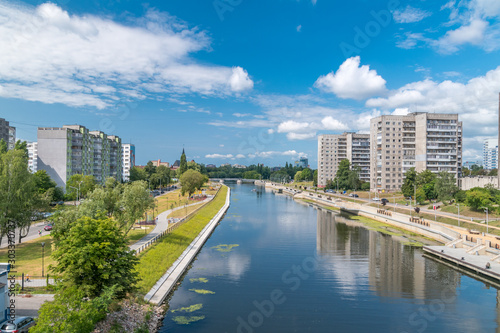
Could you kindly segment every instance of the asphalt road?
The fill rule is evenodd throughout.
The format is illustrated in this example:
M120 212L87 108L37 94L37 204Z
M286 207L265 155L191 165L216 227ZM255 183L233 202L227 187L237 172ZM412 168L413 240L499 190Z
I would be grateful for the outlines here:
M35 223L37 224L32 224L28 233L27 237L23 238L21 242L26 242L26 241L35 239L39 237L39 230L43 231L42 232L42 236L44 236L50 234L50 231L45 231L44 232L43 227L49 222L43 221L39 222ZM8 246L8 239L6 236L2 238L0 248L4 248ZM18 243L19 231L17 227L15 232L16 236L15 240L16 244Z

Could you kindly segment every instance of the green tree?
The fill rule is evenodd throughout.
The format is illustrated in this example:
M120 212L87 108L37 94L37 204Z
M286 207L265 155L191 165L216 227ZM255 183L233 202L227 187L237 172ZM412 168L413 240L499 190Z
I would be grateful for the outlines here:
M188 167L185 153L184 149L183 149L180 160L180 163L178 176L180 179L180 177L183 173L187 171Z
M243 173L243 179L253 179L257 180L260 179L261 176L257 171L253 170L251 171L247 171Z
M189 196L197 190L200 190L201 188L208 179L207 177L203 175L199 172L194 170L188 170L183 173L180 179L182 196L187 192Z
M130 169L130 174L129 181L131 182L138 181L143 180L141 181L146 181L148 180L148 176L145 170L141 168L135 166Z
M26 159L30 158L29 157L29 155L27 147L27 142L25 141L17 140L15 143L14 148L15 150L19 150L23 152Z
M425 170L417 174L416 183L417 187L420 186L422 187L426 195L426 199L435 199L437 196L435 190L435 185L436 175L429 170Z
M152 161L148 161L145 167L144 166L144 170L147 176L147 179L151 179L150 178L156 171L156 166L153 165Z
M166 186L170 183L171 179L171 169L163 165L159 165L161 166L157 167L156 174L157 174L162 186Z
M132 225L145 214L147 210L154 207L154 198L149 194L148 185L145 181L137 181L129 184L124 188L122 198L119 205L123 210L119 220L121 229L129 231Z
M193 161L189 161L188 163L187 161L187 169L191 169L197 171L201 173L201 166L197 163Z
M419 186L416 190L416 200L417 204L423 204L425 202L426 198L426 194L424 188L421 186Z
M0 138L0 154L2 154L6 153L8 149L8 145L6 141L2 138L1 140Z
M105 318L108 311L109 306L113 301L115 297L115 288L108 288L104 289L100 296L95 298L88 298L83 290L77 286L71 286L60 291L56 294L53 301L43 303L39 311L39 316L36 321L36 326L30 329L30 333L89 333L93 331L96 323Z
M349 171L348 180L349 189L356 190L360 188L361 184L359 177L360 168L356 166L357 167L353 167L352 170Z
M336 175L333 181L336 185L338 181L338 185L339 189L342 189L347 190L351 188L350 183L350 176L351 172L350 168L350 164L349 160L345 159L339 163L339 164Z
M77 194L82 198L87 196L87 194L91 192L95 189L96 183L94 176L89 175L75 174L68 179L66 183L66 192L68 197L74 200L77 199ZM79 193L77 193L77 189L79 189Z
M296 182L300 182L305 179L304 178L302 171L297 171L294 176L294 181Z
M52 180L50 176L47 174L46 170L39 170L33 174L36 188L37 188L38 192L38 193L42 194L44 193L51 188L55 188L57 186L56 182Z
M87 199L79 207L79 216L86 216L94 218L98 217L99 215L103 213L110 217L114 216L119 219L122 207L120 201L122 196L123 186L122 184L117 182L112 176L106 179L104 186L99 186L92 192L87 195Z
M369 191L370 189L370 182L367 182L365 181L361 183L361 190L365 191Z
M309 181L313 180L313 174L311 170L312 169L306 168L302 170L302 177L305 181Z
M435 181L434 188L436 194L438 199L443 202L452 200L459 189L458 189L454 175L445 171L441 171L438 175Z
M470 176L471 174L470 168L469 170L467 167L463 167L462 170L462 176L465 177Z
M488 173L488 176L493 176L491 177L498 176L498 169L494 168L496 169L489 170L491 171Z
M313 176L313 186L316 187L317 187L318 183L318 170L315 170Z
M491 202L491 197L488 191L480 188L474 188L466 192L466 204L472 209L476 210L480 210L482 207L486 207L491 208L492 200Z
M405 178L402 186L401 189L402 192L405 197L413 197L414 195L414 186L416 185L417 173L414 168L410 168L405 174Z
M466 200L466 191L462 190L458 190L455 194L454 197L457 202L464 203Z
M123 297L125 293L134 289L138 274L133 268L139 259L130 251L123 233L112 219L106 218L95 219L88 217L82 217L75 221L66 236L55 243L56 250L51 254L57 263L51 270L61 276L61 283L64 288L75 286L82 291L86 297L97 297L107 288L114 287L118 297Z
M32 217L36 215L40 209L46 207L47 203L43 201L37 190L34 179L28 168L27 160L22 150L10 150L0 156L0 235L4 236L7 232L9 221L13 221L16 227L20 229L18 241L21 244L22 238L26 237L30 229Z

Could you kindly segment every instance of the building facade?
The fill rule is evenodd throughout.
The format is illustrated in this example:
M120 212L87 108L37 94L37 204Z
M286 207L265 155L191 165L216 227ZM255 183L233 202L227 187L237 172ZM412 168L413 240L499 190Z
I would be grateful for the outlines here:
M400 189L403 183L405 172L412 168L418 172L429 170L434 173L445 171L454 174L456 180L461 176L462 154L462 123L458 121L458 114L444 114L413 113L406 115L386 115L371 119L370 132L371 156L370 160L371 178L371 191L396 191Z
M297 167L307 168L309 167L308 158L304 157L300 157L299 160L294 162L294 165Z
M122 179L126 182L130 180L130 172L131 168L135 166L135 145L131 144L122 144L122 156L123 168Z
M112 177L121 182L122 178L122 165L121 138L114 136L108 136L104 133L99 131L90 131L82 125L69 125L61 128L45 127L38 128L38 150L37 169L46 171L56 183L64 189L66 185L66 181L73 175L78 174L94 176L97 182L103 184L107 177Z
M485 139L483 145L483 165L484 169L490 170L499 168L498 167L498 140L496 139Z
M37 142L29 142L27 143L28 155L28 166L31 172L33 173L37 172L37 166L38 150L38 146Z
M318 138L318 187L325 187L328 180L332 180L335 178L339 164L343 159L348 159L352 167L359 167L359 178L363 181L370 181L370 134L359 134L347 132L339 135L320 135Z
M0 118L0 140L3 139L7 144L8 150L10 150L14 148L16 139L16 128L11 126L10 126L9 122L2 118Z

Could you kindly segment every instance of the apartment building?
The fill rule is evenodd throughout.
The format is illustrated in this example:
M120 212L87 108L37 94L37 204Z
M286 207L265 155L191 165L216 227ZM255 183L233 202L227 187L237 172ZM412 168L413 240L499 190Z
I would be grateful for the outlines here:
M122 181L122 164L121 139L116 136L108 136L104 133L100 131L90 131L82 125L68 125L61 128L47 127L42 127L38 128L38 151L37 168L45 170L59 186L65 188L66 182L72 175L77 174L90 175L94 176L97 182L103 184L107 177L114 177L117 181Z
M37 142L27 142L28 158L28 166L31 172L33 173L37 172L37 166L38 150L38 146Z
M14 148L16 139L16 128L11 126L10 126L9 122L2 118L0 118L0 140L3 139L7 144L8 150L10 150Z
M496 139L485 139L483 145L483 165L484 169L490 170L499 168L498 167L498 140Z
M371 191L384 190L398 191L402 186L405 172L414 167L418 173L426 169L436 173L444 171L454 174L457 180L461 176L462 154L462 123L458 121L458 114L411 113L407 115L386 115L371 119L370 132L371 156L370 160L371 178Z
M135 145L131 144L122 144L122 158L123 166L122 179L126 182L130 180L130 172L131 168L135 166Z
M338 135L320 135L318 138L318 187L325 187L328 180L333 180L337 172L339 164L342 160L347 159L351 162L351 167L355 166L360 168L360 172L359 176L361 181L370 181L370 134L360 134L348 132Z

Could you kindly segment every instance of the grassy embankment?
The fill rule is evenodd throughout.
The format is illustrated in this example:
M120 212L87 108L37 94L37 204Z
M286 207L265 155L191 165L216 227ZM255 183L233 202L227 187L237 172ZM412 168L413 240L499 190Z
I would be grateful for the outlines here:
M141 280L138 284L138 291L143 294L146 294L196 237L206 225L217 213L225 203L228 188L223 186L215 198L204 207L199 210L197 214L190 218L187 222L171 233L167 235L158 243L153 247L139 255L140 261L136 268L139 274Z
M42 248L41 243L45 242L44 251L44 272L51 274L48 270L48 266L55 263L54 259L51 257L52 251L52 239L49 234L34 240L19 244L16 244L15 258L16 262L15 266L12 270L16 270L19 277L23 273L28 274L32 277L42 275ZM0 262L8 262L8 248L4 248L0 250Z

